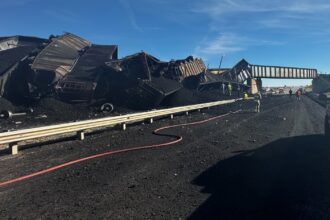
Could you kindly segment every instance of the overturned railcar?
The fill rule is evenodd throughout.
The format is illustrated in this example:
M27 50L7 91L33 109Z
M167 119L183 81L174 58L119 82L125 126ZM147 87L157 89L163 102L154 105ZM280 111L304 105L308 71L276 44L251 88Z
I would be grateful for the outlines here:
M55 83L66 75L71 72L78 60L81 55L87 48L91 46L91 43L79 37L69 33L66 33L60 36L51 38L51 42L36 56L32 64L31 69L35 72L34 83L40 90L44 90L48 87L52 87L54 83Z
M197 80L200 74L205 71L205 66L201 60L190 57L184 60L164 62L144 52L137 53L117 60L117 47L109 46L91 45L80 57L72 70L57 82L55 88L57 93L63 100L73 102L88 102L91 104L101 103L107 101L115 104L137 109L144 109L160 105L164 99L181 89L185 80L190 77L196 77Z
M134 108L148 108L151 106L158 106L166 96L168 96L181 89L181 84L177 81L169 79L164 76L168 69L169 64L167 62L163 62L152 56L146 53L140 52L123 58L118 60L113 60L106 63L107 70L104 76L107 79L109 91L109 99L115 103L119 103Z
M0 65L0 95L13 98L22 97L35 100L45 96L55 96L64 101L72 103L101 104L107 102L132 108L144 109L160 105L165 98L169 97L184 87L194 90L207 81L207 83L219 82L218 78L209 74L202 60L190 56L185 59L166 62L160 60L144 52L137 53L118 60L118 45L97 45L71 33L65 33L59 36L52 36L48 39L38 39L26 37L12 37L0 39L0 62L5 62L5 65Z
M102 67L104 63L113 59L117 59L118 53L118 49L116 45L95 45L84 39L70 33L66 33L60 36L52 38L50 43L37 55L31 67L35 74L34 83L42 91L48 91L47 86L63 101L74 103L79 103L83 102L91 105L97 99L101 98L102 94L96 95L96 91L100 90L105 93L108 91L106 89L98 89L102 83L100 80L103 72ZM103 100L105 95L104 93L102 98Z
M105 72L103 67L106 62L113 59L117 59L117 46L111 45L92 45L86 49L82 55L79 58L70 72L66 74L56 83L55 88L56 92L62 100L70 102L88 102L91 104L94 102L99 102L105 99L109 90L107 83L102 76L103 76Z
M36 38L37 37L16 36L11 37L4 37L0 39L0 97L4 97L15 103L20 103L25 102L30 99L30 95L33 88L31 82L33 78L33 74L30 67L31 62L31 57L33 57L47 41L46 39Z

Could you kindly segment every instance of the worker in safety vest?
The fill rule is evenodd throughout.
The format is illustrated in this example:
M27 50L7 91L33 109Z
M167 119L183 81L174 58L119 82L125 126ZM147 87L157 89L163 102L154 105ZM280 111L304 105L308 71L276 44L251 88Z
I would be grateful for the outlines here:
M240 97L241 85L239 84L237 84L237 91L238 95L236 96Z
M255 103L256 105L255 112L259 113L260 112L261 98L262 98L260 92L258 92L255 96Z
M230 97L232 94L232 87L231 83L228 83L228 93Z
M247 100L248 98L248 93L246 92L244 92L243 97L244 100Z
M222 94L225 95L225 88L226 86L224 82L222 82L221 86L222 90Z

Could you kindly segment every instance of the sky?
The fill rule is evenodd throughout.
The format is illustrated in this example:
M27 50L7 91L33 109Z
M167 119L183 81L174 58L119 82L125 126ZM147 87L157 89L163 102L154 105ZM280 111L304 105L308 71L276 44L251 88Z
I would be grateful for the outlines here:
M162 60L181 59L191 55L202 58L207 66L211 68L219 67L220 57L224 57L222 67L231 67L243 58L252 64L315 68L321 73L330 72L330 0L189 0L78 0L1 0L0 7L0 36L21 35L35 36L48 38L51 34L58 35L64 32L70 32L86 39L96 44L112 44L119 45L119 56L121 57L142 51L142 50ZM265 86L298 85L310 84L312 80L279 80L263 79Z

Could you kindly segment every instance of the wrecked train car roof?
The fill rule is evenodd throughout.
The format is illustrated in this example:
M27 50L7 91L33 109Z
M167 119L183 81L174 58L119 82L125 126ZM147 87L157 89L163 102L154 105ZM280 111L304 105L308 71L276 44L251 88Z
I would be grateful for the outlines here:
M217 68L209 68L208 71L213 74L222 74L226 73L231 69L229 68L219 68L221 69Z
M55 88L60 97L64 100L72 102L85 102L91 101L94 97L94 93L100 80L100 78L104 72L100 67L104 65L106 61L117 58L118 54L118 50L117 46L113 45L92 45L80 56L73 68L72 71L65 75L63 78L59 80Z
M186 78L193 76L196 76L202 73L206 70L206 67L203 61L200 59L190 56L183 60L173 60L169 62L169 71L166 72L165 75L168 78L170 78L181 82L182 81Z
M67 67L69 71L74 65L82 50L87 47L91 46L91 43L75 35L69 33L65 33L65 34L58 37L53 38L51 43L44 49L38 54L32 65L32 69L36 70L55 71L60 67Z
M225 77L225 74L215 74L208 71L205 72L205 73L201 75L200 82L199 84L201 85L205 85L215 83L224 82L222 81L228 82L226 81L230 80Z
M2 51L6 50L23 46L32 46L37 47L41 45L47 41L46 39L39 38L35 37L25 36L16 35L18 36L2 37L0 39L0 51Z
M229 69L215 69L217 68L212 69L208 69L204 75L200 78L200 84L201 86L214 83L227 82L243 84L249 77L250 79L249 67L250 65L246 60L242 59L233 67Z
M21 47L13 48L8 50L0 51L0 98L2 95L3 97L6 92L7 84L8 80L10 80L12 74L15 70L17 66L23 58L28 56L30 52L37 48L34 46L23 46ZM21 73L24 74L24 72Z
M67 78L73 79L86 80L95 80L98 74L96 70L96 69L105 64L105 62L109 61L113 59L117 59L118 55L118 47L115 45L93 45L85 51L78 60L72 70L67 76Z
M0 76L5 73L5 71L26 56L36 48L37 47L31 46L21 46L23 47L19 47L8 50L0 51Z
M127 56L121 59L109 61L110 62L106 62L106 66L113 70L113 71L124 74L128 77L130 78L141 79L146 79L150 80L151 79L151 75L155 73L160 74L155 70L161 65L167 64L167 62L163 62L156 58L144 52L140 52L132 55Z
M109 70L113 74L118 74L123 76L128 80L132 80L137 83L135 86L140 88L151 96L147 98L141 93L141 95L153 103L154 106L156 106L163 101L165 97L181 89L182 87L181 83L175 80L164 77L164 73L168 70L169 63L161 61L158 59L144 52L140 52L123 58L119 60L110 61L105 63ZM117 83L123 83L122 81Z
M155 92L160 94L163 96L167 96L181 89L182 87L182 86L179 82L162 77L163 76L157 77L151 76L151 80L149 81L144 81L144 83L140 85L143 89L152 91L152 93L156 93Z

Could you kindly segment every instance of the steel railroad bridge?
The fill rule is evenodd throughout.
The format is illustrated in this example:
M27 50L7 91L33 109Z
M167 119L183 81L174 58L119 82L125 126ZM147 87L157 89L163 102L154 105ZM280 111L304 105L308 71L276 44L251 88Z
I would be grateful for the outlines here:
M313 79L318 78L317 69L292 67L276 66L258 65L250 64L245 60L243 59L237 63L233 68L229 69L222 69L222 74L220 69L213 69L214 72L218 71L222 76L229 81L237 83L242 84L247 80L250 85L252 78L257 80L258 89L262 87L262 83L261 78L285 79Z
M297 79L312 79L317 78L317 69L301 68L290 67L272 66L251 65L250 64L250 69L251 77L256 78L276 78Z
M252 88L252 84L256 83L258 90L262 89L262 78L285 79L315 79L319 78L317 71L317 69L309 68L288 67L282 66L257 65L248 63L244 58L236 64L236 65L229 69L219 69L215 68L213 69L209 69L209 73L214 73L210 75L218 75L219 80L216 80L216 83L230 82L231 83L244 84L247 80L247 84Z
M272 66L258 65L250 64L245 60L243 59L234 66L230 71L230 75L234 78L239 82L243 82L250 78L275 78L279 79L283 78L288 79L313 79L318 77L317 71L316 69L306 68L289 67L277 66Z

